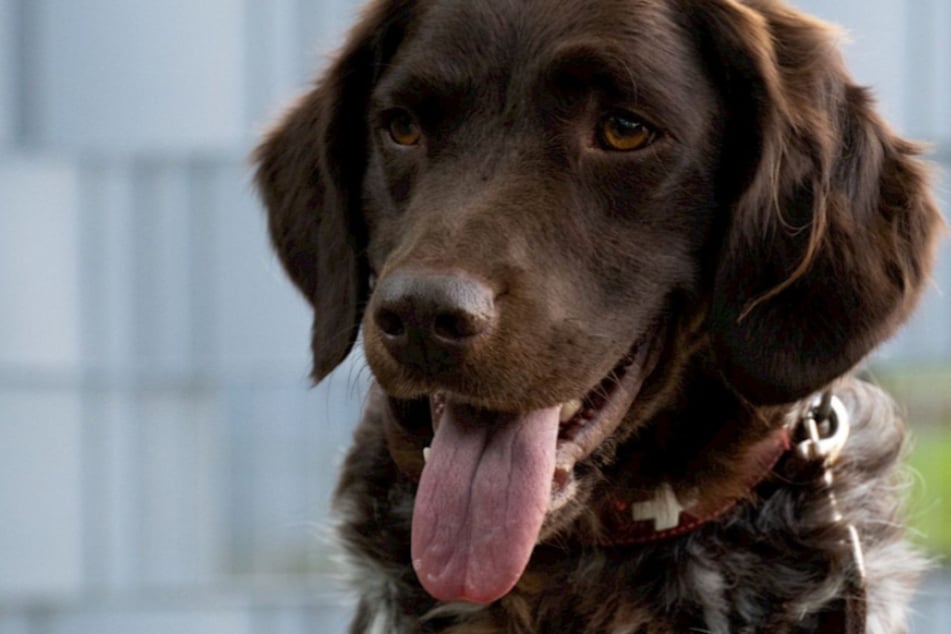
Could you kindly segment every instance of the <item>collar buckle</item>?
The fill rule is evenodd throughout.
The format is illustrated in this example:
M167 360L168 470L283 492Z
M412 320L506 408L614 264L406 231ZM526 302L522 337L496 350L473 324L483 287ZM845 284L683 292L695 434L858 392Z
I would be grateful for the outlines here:
M850 416L843 402L829 391L813 398L800 418L800 436L805 433L806 438L796 443L795 449L798 456L807 461L821 461L827 466L836 462L848 439L850 431Z

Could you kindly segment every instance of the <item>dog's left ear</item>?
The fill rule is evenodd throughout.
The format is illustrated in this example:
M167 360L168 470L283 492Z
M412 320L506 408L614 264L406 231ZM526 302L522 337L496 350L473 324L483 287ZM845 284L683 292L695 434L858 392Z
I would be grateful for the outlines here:
M697 3L698 26L703 32L707 57L726 100L727 118L721 182L734 190L723 194L733 208L715 276L710 318L712 342L725 378L749 401L760 404L788 403L821 388L859 362L907 318L929 278L942 219L929 193L927 173L913 145L895 136L875 113L868 92L852 83L837 52L832 29L775 1L704 0Z

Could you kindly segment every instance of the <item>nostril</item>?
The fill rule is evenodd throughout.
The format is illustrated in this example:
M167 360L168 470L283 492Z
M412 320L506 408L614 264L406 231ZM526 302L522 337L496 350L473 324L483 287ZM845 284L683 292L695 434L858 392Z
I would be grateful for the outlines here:
M479 315L462 312L445 312L437 315L433 324L433 331L438 337L448 340L462 340L482 333L485 329L488 320Z
M378 326L385 335L392 337L401 337L405 332L406 328L403 320L398 313L392 310L384 308L380 308L375 314L375 319Z

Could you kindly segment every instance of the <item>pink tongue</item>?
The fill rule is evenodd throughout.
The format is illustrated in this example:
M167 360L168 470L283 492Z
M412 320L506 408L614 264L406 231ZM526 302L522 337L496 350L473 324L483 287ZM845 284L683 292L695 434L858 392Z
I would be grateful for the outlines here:
M414 508L412 531L412 558L417 575L424 588L435 598L445 601L463 600L478 603L489 603L507 594L522 575L534 547L549 504L559 423L559 407L515 415L491 412L449 402L444 409L431 447L430 458L422 474Z

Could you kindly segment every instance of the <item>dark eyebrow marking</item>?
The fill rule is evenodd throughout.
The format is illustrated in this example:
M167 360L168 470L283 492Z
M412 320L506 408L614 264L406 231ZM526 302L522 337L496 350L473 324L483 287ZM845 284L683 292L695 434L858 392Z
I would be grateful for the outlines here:
M403 67L381 81L376 90L378 100L408 107L415 108L436 102L455 101L473 93L475 87L472 79L446 69L435 68L419 64L410 69Z
M543 72L550 84L570 90L574 88L599 89L615 96L636 99L639 87L622 51L614 49L599 42L580 41L559 46L552 55Z

